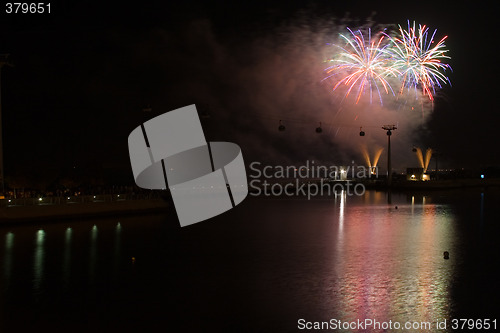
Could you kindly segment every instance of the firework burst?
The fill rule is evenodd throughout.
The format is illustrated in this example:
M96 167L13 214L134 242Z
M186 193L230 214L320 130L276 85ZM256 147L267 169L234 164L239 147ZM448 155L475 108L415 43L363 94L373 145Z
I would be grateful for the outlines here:
M406 31L399 25L399 36L395 38L390 38L393 42L391 46L388 50L393 54L393 60L392 67L398 72L402 82L400 92L401 94L405 87L417 89L421 88L423 94L432 101L437 87L441 88L443 84L450 83L448 77L443 73L448 69L452 69L449 65L442 62L443 59L451 59L445 54L449 51L445 48L445 40L447 36L443 37L439 42L435 43L434 39L437 29L429 36L429 30L426 26L419 25L417 30L415 23L411 26L408 20L408 28Z
M333 90L336 90L339 86L343 85L347 86L346 98L353 90L357 91L356 103L358 103L365 90L369 92L370 96L370 101L372 101L372 91L376 90L382 104L381 90L394 93L387 79L390 76L395 76L398 70L394 67L390 66L390 54L385 50L389 45L387 36L383 34L374 37L369 29L366 38L360 30L354 32L348 28L351 34L351 36L339 35L346 43L344 47L337 46L342 50L335 58L331 60L334 64L325 69L328 75L325 79L333 78L339 75L342 76L334 85Z
M344 47L336 45L340 49L330 61L332 65L326 68L327 75L325 79L330 79L334 82L333 91L343 85L347 87L346 98L351 92L356 91L356 103L358 103L363 93L368 92L372 103L372 92L376 90L382 105L382 98L381 91L394 93L389 80L394 84L400 84L399 94L403 94L405 89L421 90L432 102L437 89L450 82L445 73L451 67L443 61L450 58L444 42L447 36L435 43L434 39L437 29L431 34L426 26L412 24L408 20L408 27L406 31L399 25L399 31L393 34L394 37L382 31L373 37L369 28L366 36L359 30L354 32L348 28L350 35L339 35L345 43Z

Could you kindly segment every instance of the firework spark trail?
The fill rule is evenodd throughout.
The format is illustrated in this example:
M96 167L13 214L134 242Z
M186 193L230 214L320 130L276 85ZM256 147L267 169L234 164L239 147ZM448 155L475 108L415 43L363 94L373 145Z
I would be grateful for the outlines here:
M372 37L370 28L368 31L367 41L361 31L354 32L348 28L352 36L350 38L341 34L340 36L346 43L346 47L340 47L341 51L339 55L336 59L330 61L338 63L325 69L329 75L324 79L328 79L338 74L348 73L334 85L333 90L335 90L342 84L348 86L346 98L357 85L358 90L357 93L356 104L357 104L366 88L370 93L370 101L372 101L372 88L375 87L377 91L382 105L382 97L380 91L379 84L381 84L385 92L389 94L389 90L394 94L392 88L386 78L389 76L394 76L397 72L396 68L388 66L389 57L387 52L383 50L389 45L384 41L386 36L382 34L378 39Z
M432 101L436 92L435 87L442 88L442 84L450 83L449 79L443 72L452 67L440 61L444 59L451 59L445 54L449 51L445 48L445 41L447 36L443 37L439 42L435 43L434 38L437 31L435 29L429 39L429 29L424 25L419 25L417 30L415 23L411 26L408 20L408 28L406 31L399 25L399 37L392 38L387 35L393 42L391 47L387 49L393 56L393 67L399 74L402 82L400 90L401 95L405 87L417 90L420 85L423 94L427 96Z

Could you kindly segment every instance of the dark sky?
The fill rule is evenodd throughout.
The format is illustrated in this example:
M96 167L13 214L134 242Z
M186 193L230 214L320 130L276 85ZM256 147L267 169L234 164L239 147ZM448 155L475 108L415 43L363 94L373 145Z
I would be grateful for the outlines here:
M324 1L310 2L247 2L240 4L225 1L201 2L132 3L83 5L67 1L51 2L52 14L6 14L3 8L0 17L0 53L11 53L10 58L15 67L4 67L2 71L2 109L6 176L19 172L69 174L76 168L91 174L104 166L130 171L127 146L127 135L146 118L186 105L196 103L212 115L204 126L210 140L236 141L253 158L258 158L259 150L251 147L253 141L244 139L260 132L266 117L256 119L252 101L260 97L240 92L244 90L259 91L234 78L246 76L239 71L259 67L260 56L254 56L256 45L265 52L266 46L255 42L261 40L271 41L283 31L306 24L314 29L315 22L346 17L363 22L369 17L381 24L405 24L407 18L428 25L447 35L453 72L449 75L453 86L444 88L442 98L437 98L435 106L417 140L419 145L437 147L449 167L481 167L500 164L500 151L497 136L500 117L498 110L498 67L496 58L498 47L494 28L496 7L469 1L446 6L433 2L398 2L396 6L385 2ZM301 153L273 134L266 138L266 145L283 148L285 154L302 157ZM317 149L336 150L335 143L324 137ZM141 110L150 103L154 112L145 115ZM322 159L321 152L310 151L307 155ZM270 116L273 128L278 126L276 120ZM239 98L245 102L236 103L231 99ZM272 160L271 152L264 157Z

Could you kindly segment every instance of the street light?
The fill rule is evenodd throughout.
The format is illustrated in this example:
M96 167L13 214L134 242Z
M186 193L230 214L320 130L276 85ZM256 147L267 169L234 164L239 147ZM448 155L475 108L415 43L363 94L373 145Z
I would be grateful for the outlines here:
M392 180L392 176L391 157L391 147L390 138L392 134L391 130L392 131L397 129L396 125L385 125L381 128L387 131L388 141L388 157L387 162L388 182L388 186L391 186Z

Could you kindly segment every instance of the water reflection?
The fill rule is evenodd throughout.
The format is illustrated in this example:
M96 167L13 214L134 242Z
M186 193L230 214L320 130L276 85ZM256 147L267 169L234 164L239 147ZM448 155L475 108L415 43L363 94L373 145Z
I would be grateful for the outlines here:
M91 230L90 243L89 267L89 278L90 282L93 282L95 278L96 265L97 257L97 243L98 229L95 223Z
M480 217L481 227L483 226L484 218L484 192L481 193L480 206Z
M422 200L422 212L415 213L415 198L412 196L408 203L397 203L397 210L380 200L369 206L350 205L351 197L340 201L338 222L339 240L336 256L336 293L331 299L333 308L341 309L345 320L353 320L371 318L381 321L398 320L402 322L409 320L433 321L437 318L449 318L451 298L449 291L453 269L453 261L442 259L443 250L452 250L453 228L453 216L447 207L427 204L424 196Z
M466 282L478 285L484 282L468 272L484 266L469 263L462 254L469 240L477 241L476 234L469 238L470 230L477 231L480 193L473 193L465 200L440 199L434 193L424 200L422 194L392 194L393 205L387 205L386 192L371 191L364 197L349 196L344 192L333 198L305 201L285 199L265 200L251 199L230 214L220 216L222 223L210 223L189 229L171 228L164 216L122 217L120 224L110 219L70 222L70 229L66 223L47 224L42 231L30 225L4 231L2 275L11 282L2 302L9 305L17 303L13 325L17 325L21 316L34 323L44 317L48 326L54 319L67 321L67 327L74 327L75 313L88 313L89 307L97 311L118 308L114 314L105 317L93 315L92 327L122 323L132 312L140 322L165 318L159 302L168 301L164 308L171 309L182 299L181 310L172 314L173 321L187 322L192 319L181 315L187 308L197 318L212 318L212 314L228 317L243 318L249 313L266 325L256 328L266 332L265 326L273 320L291 328L274 327L274 331L292 331L298 318L317 320L339 319L343 321L370 318L380 321L431 321L449 319L460 310L467 312L493 291L475 287L472 302L457 292L469 287ZM486 192L484 198L484 238L492 244L494 234L487 229L498 213ZM144 259L139 266L131 268L127 253ZM38 292L51 297L32 297L32 285ZM443 250L452 253L449 260L443 260ZM61 294L61 281L67 282L67 288ZM474 220L474 224L465 224L466 219ZM193 322L198 327L207 323Z
M344 231L343 233L344 224L345 208L346 196L346 192L345 194L343 189L338 195L336 193L335 200L335 205L339 207L338 209L339 213L338 214L339 218L337 234L337 248L341 248L343 243L343 237ZM337 196L341 196L340 197L340 199L337 203Z
M343 189L340 194L339 216L339 233L341 236L343 229L344 219L345 203L346 197L345 199L346 194Z
M64 246L63 257L63 279L65 287L68 287L69 283L71 268L71 247L72 233L73 231L71 227L68 227L65 232Z
M114 272L117 273L119 269L119 265L121 248L121 231L122 227L120 223L121 222L118 222L115 228L115 232L114 253Z
M33 269L34 273L33 287L36 292L40 291L40 287L42 282L44 270L44 264L45 250L44 246L45 236L45 231L41 229L37 231L36 236L35 244Z
M7 288L10 282L11 275L12 269L12 255L14 243L14 233L10 232L8 232L5 237L5 247L4 262L3 266L4 272L4 278L5 288Z

